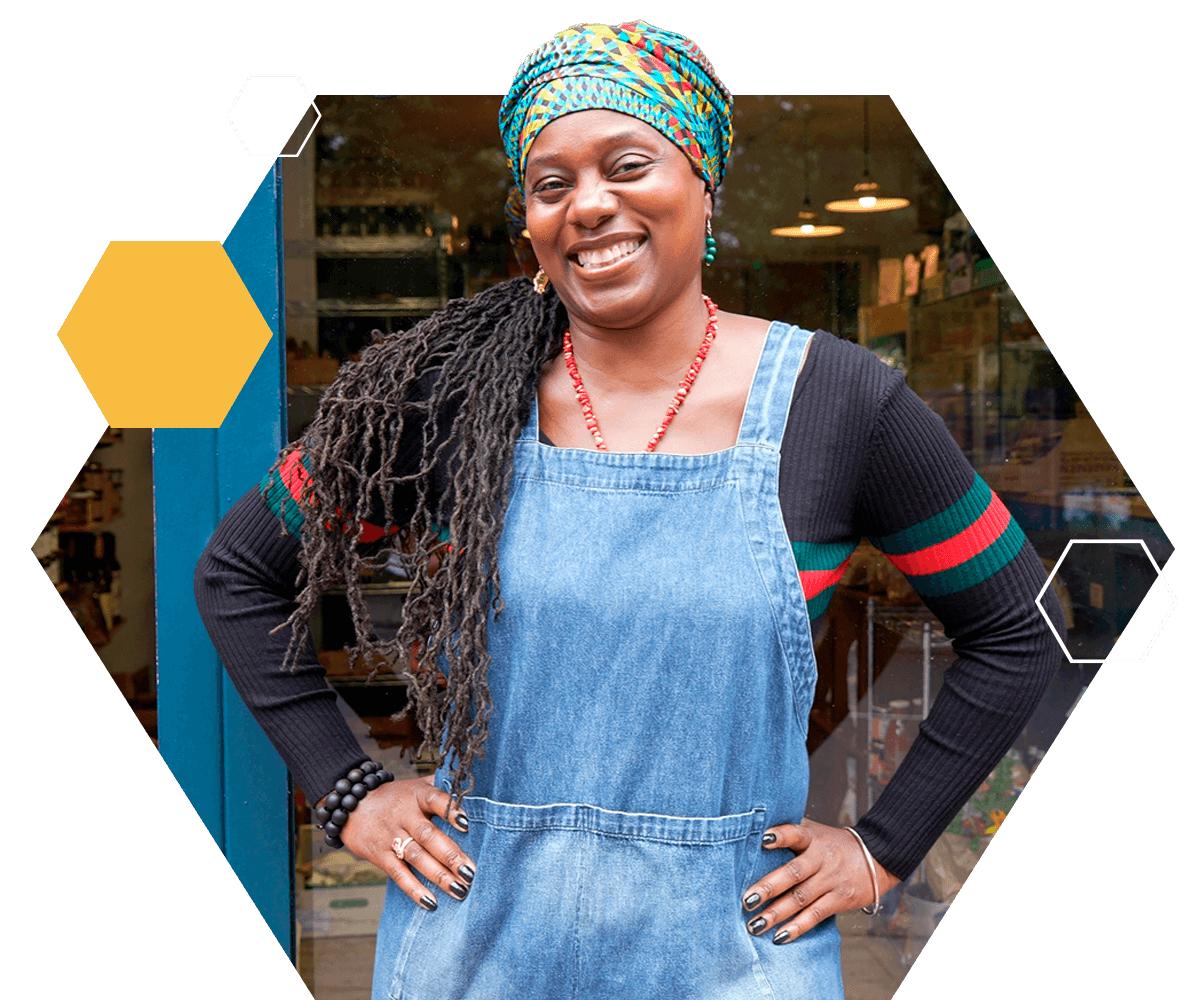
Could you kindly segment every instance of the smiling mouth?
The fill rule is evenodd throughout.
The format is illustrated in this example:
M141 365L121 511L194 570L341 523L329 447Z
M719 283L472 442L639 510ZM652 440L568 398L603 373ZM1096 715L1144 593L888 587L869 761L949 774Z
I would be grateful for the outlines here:
M615 263L629 256L638 251L645 241L638 239L630 239L600 249L584 251L568 255L573 262L584 270L598 269Z

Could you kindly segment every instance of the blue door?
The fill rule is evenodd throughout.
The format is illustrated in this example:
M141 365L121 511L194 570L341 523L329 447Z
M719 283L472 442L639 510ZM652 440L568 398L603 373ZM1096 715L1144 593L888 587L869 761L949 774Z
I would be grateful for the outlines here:
M192 591L193 570L207 541L223 514L259 479L275 458L286 434L286 389L282 289L281 176L278 159L223 245L274 334L219 430L155 430L153 437L157 634L158 732L161 753L282 946L295 958L293 904L291 791L287 770L242 702L225 673L199 617Z

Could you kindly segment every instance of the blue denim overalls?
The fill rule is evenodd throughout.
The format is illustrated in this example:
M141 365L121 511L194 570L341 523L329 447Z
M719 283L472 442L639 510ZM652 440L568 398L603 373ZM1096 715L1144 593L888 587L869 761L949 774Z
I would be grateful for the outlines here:
M630 454L556 448L539 442L536 410L516 445L511 493L499 554L505 609L489 631L490 685L495 704L486 758L476 764L474 793L462 802L471 824L466 836L438 821L477 863L477 875L465 902L443 896L436 913L424 912L390 882L377 947L374 1000L701 1000L833 1000L842 996L838 935L832 919L783 947L747 934L740 897L753 881L791 857L759 845L765 827L803 818L808 784L806 732L816 673L805 601L778 501L779 447L809 333L773 322L765 341L735 448L704 455Z

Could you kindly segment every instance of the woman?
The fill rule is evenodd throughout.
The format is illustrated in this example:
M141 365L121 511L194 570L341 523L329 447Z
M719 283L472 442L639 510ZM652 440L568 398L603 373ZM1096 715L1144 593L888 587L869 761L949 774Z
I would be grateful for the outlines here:
M732 137L730 96L693 42L641 22L569 28L526 58L501 109L501 130L517 186L509 207L514 232L525 230L540 272L448 307L413 330L374 347L329 390L310 432L220 525L197 571L197 597L222 659L301 786L316 801L330 836L390 875L374 973L376 998L589 997L840 997L836 912L868 906L910 872L1019 731L1060 657L1033 600L1045 576L1023 534L902 378L853 344L717 309L701 293L702 263L716 252L709 224ZM957 657L920 737L878 803L852 830L803 821L808 778L805 736L816 674L810 632L857 541L865 534L891 556L957 639ZM323 589L346 585L363 657L406 663L422 731L441 734L442 764L433 781L379 782L339 715L302 626ZM415 581L397 637L374 637L359 586L362 568L399 558ZM293 635L265 635L290 614Z

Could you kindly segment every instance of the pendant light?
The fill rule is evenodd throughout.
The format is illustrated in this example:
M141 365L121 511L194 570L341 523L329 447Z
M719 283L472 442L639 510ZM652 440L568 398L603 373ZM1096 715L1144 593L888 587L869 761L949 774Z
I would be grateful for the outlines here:
M808 185L808 166L809 154L808 131L808 113L807 104L802 112L804 127L803 156L803 188L804 192L803 207L798 214L798 224L775 228L770 231L773 236L804 238L828 237L842 234L846 231L842 225L822 224L818 213L811 208Z
M868 110L868 97L863 95L863 147L864 167L862 180L854 186L853 192L849 197L828 202L825 207L828 211L848 213L870 213L897 210L908 206L910 202L907 198L886 196L878 184L871 179L869 169Z

